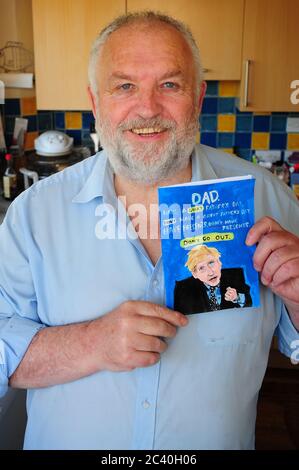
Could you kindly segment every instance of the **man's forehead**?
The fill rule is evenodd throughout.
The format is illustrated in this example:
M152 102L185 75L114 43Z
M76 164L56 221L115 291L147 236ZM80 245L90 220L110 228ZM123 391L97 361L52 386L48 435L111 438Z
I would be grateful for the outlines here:
M141 53L144 48L151 50L154 56L163 51L170 51L177 54L181 53L185 56L191 56L191 52L190 47L182 34L171 25L161 22L154 22L150 23L140 23L122 26L111 34L102 48L101 59L107 60L123 56L125 62L125 55L134 52Z

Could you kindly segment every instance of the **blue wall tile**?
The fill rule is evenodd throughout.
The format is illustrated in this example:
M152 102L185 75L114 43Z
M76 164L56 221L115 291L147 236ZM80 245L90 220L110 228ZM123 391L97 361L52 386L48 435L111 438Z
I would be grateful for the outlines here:
M287 116L281 115L272 115L271 118L271 126L270 128L273 133L273 131L276 132L276 131L285 132L286 130L286 126Z
M218 135L218 147L226 148L230 148L234 146L234 138L235 134L234 133L224 132L219 132Z
M65 129L65 113L63 112L55 112L55 129Z
M275 133L270 135L270 149L273 150L282 150L286 148L287 140L287 134L285 133Z
M246 115L237 115L236 122L236 130L239 131L245 131L252 132L253 123L253 119L252 116Z
M93 114L90 112L83 112L82 115L82 125L84 130L90 130L90 124L95 122L95 120Z
M81 145L81 130L67 130L66 132L69 136L74 138L74 144L77 145Z
M214 147L216 147L217 134L213 132L201 132L200 136L200 140L202 144L208 145Z
M217 98L209 97L205 97L203 102L202 111L203 114L217 114L217 103L218 99Z
M286 116L291 117L299 117L299 112L297 113L298 112L294 113L296 112L290 113L292 112L288 113L288 115Z
M37 116L35 115L32 115L28 116L22 116L28 120L28 129L27 127L28 132L32 132L37 131Z
M4 105L4 111L5 115L7 115L20 116L21 112L20 107L20 99L16 99L18 98L14 99L6 99Z
M52 113L50 112L45 112L47 113L42 112L38 112L38 118L37 116L38 124L38 130L40 131L44 131L53 129L52 117Z
M235 111L235 98L218 98L218 112L221 113L234 113Z
M207 115L202 115L200 118L201 126L201 130L204 131L216 131L217 129L217 115L211 115L213 116Z
M259 116L253 116L253 128L254 132L269 132L270 126L270 116L257 115Z
M238 147L246 149L246 148L249 149L251 148L251 133L245 133L237 132L235 136L235 146Z
M208 81L207 83L207 87L206 96L218 96L218 81Z

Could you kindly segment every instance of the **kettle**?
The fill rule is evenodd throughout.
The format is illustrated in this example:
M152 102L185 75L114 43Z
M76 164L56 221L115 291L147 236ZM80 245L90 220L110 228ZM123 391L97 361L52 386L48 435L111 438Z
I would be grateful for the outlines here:
M43 133L38 137L34 141L34 146L37 154L43 156L60 156L69 154L72 152L73 144L74 139L66 134L60 131L50 130Z

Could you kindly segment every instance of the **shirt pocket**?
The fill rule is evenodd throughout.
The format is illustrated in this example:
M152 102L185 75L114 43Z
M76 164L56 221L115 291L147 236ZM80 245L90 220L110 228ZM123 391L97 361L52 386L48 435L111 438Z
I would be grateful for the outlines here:
M226 309L213 312L208 312L196 314L196 320L197 333L202 344L218 347L236 345L243 345L255 343L261 337L262 323L262 312L261 308L251 308L242 308Z

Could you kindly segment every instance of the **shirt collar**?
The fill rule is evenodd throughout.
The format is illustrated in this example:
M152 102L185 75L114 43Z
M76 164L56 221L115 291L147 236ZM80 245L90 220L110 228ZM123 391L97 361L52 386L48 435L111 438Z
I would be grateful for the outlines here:
M80 190L72 200L72 202L79 203L86 203L97 197L103 197L103 202L115 202L116 197L114 187L113 176L113 172L105 151L102 151L97 154L92 170ZM191 181L194 182L209 179L218 178L208 159L205 146L200 145L196 145L192 153L192 176Z
M103 199L109 199L113 198L113 192L115 196L113 181L113 173L105 152L103 151L98 153L95 157L95 162L92 168L90 173L79 191L72 200L72 202L79 203L84 203L88 202L97 197L103 197Z
M218 177L209 161L206 150L206 146L200 144L195 146L192 155L192 176L191 181L193 182L205 180L210 179L215 179Z
M206 283L204 283L205 286L207 290L211 291L211 289L212 287L216 289L214 290L220 289L220 284L219 282L216 286L212 286L210 285Z

